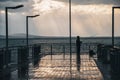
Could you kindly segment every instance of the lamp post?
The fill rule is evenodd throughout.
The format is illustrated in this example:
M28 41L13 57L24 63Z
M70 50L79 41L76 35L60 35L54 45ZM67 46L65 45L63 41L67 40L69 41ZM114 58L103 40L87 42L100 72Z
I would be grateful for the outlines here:
M113 7L112 8L112 47L114 47L114 9L120 9L120 6L115 6Z
M34 16L26 16L26 46L27 46L27 56L29 56L29 47L28 47L28 34L29 32L28 32L28 20L29 18L34 18L40 15L34 15ZM28 76L28 73L27 73L27 76ZM28 72L28 71L27 71Z
M6 22L5 23L6 23L6 51L5 51L5 58L3 58L3 62L5 64L5 68L8 67L8 64L9 64L9 59L10 57L8 59L8 56L10 55L9 51L8 51L8 9L17 9L23 7L23 5L18 5L13 7L5 7L5 19L6 19ZM10 69L7 69L7 72L6 71L2 73L3 79L5 79L5 80L8 79L10 77ZM4 73L7 73L7 74ZM6 76L3 75L6 75ZM1 75L1 74L0 75ZM7 76L7 77L6 77Z
M35 15L33 16L26 16L26 44L28 49L28 19L30 18L34 18L40 15Z
M8 53L8 9L17 9L23 7L23 5L17 5L19 6L11 7L5 7L5 12L6 24L6 50Z
M71 61L73 60L71 60L72 58L72 48L71 44L72 46L71 41L71 0L69 0L69 37L70 49L70 72L71 74L71 70L72 66L71 67L72 63Z

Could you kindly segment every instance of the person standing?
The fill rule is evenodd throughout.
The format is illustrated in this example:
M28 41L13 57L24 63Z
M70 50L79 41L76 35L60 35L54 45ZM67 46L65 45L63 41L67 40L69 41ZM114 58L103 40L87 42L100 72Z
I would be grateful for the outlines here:
M80 38L81 37L77 36L76 43L76 52L77 50L76 56L76 60L77 70L80 71L80 63L81 65L80 56L80 49L82 41L81 43Z

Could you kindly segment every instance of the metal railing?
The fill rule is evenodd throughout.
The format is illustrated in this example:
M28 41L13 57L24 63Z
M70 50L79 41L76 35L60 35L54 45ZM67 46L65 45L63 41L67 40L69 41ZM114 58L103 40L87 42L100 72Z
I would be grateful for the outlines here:
M109 45L103 45L99 44L97 50L98 48L97 52L97 56L99 61L100 61L104 64L106 64L110 65L110 68L108 68L108 71L110 71L110 74L107 74L111 76L111 80L119 80L120 78L120 48L118 47L113 47Z
M63 54L64 59L65 59L65 55L70 55L69 52L70 54L69 50L70 52L69 48L70 49L69 43L41 43L39 44L35 44L29 45L29 48L28 48L25 46L12 46L8 48L9 52L7 54L6 52L6 48L0 48L0 64L1 62L0 67L0 78L4 80L6 80L6 77L6 76L9 76L9 77L7 77L7 80L9 80L9 79L11 72L17 70L18 70L18 73L22 73L22 74L18 74L18 78L19 77L23 76L23 73L26 74L28 74L25 72L27 72L29 65L30 62L32 62L35 67L37 65L37 61L42 57L46 55L51 55L51 59L52 59L52 55L59 54ZM81 52L89 52L90 49L94 50L96 53L97 48L97 44L95 43L83 43L81 47ZM72 54L76 53L76 44L74 43L72 43ZM25 76L28 77L28 75Z

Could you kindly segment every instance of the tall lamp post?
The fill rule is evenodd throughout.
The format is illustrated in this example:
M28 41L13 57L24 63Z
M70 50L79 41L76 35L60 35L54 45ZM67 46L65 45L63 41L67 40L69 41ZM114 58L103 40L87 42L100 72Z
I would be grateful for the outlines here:
M30 18L34 18L40 15L35 15L33 16L26 16L26 44L28 49L28 19Z
M23 5L18 5L13 7L5 7L5 19L6 19L6 22L5 23L6 23L6 51L5 51L5 59L3 61L5 62L2 62L5 63L5 65L7 67L9 62L8 61L9 61L9 58L8 57L10 55L8 51L8 9L17 9L23 7ZM3 72L2 76L3 76L3 79L8 79L10 77L10 69L7 69L7 72ZM7 75L7 77L6 76L4 76L4 74ZM5 73L7 73L7 74L5 74ZM8 54L6 55L6 54ZM8 73L7 72L8 72ZM0 74L1 75L1 74Z
M28 41L28 32L29 34L28 29L28 19L30 18L34 18L40 15L35 15L33 16L26 16L26 40L27 52L27 56L29 56L29 52ZM27 74L28 76L28 73Z
M17 9L23 7L23 5L18 5L14 7L5 7L5 12L6 24L6 50L8 53L8 9Z
M120 9L120 6L115 6L113 7L112 8L112 45L114 48L114 9Z
M70 49L70 74L71 72L72 64L71 60L72 62L71 58L72 60L72 48L71 44L72 46L71 41L71 0L69 0L69 37Z

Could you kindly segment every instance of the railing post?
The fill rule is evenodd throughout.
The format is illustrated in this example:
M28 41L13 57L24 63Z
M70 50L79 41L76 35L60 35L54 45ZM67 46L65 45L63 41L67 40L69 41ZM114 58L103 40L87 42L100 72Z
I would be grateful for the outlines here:
M10 70L9 65L11 61L11 51L9 50L2 50L3 58L3 71L2 69L3 73L2 71L3 75L3 80L9 80L11 76L11 74Z
M104 64L108 64L110 61L110 49L113 47L109 45L107 45L103 47L102 56L102 61Z
M52 47L53 47L51 43L51 61L52 59L52 53L53 55Z
M88 49L87 48L87 44L85 42L84 46L84 50Z
M5 51L5 63L6 67L8 67L10 63L11 57L11 51L9 50L7 51Z
M3 50L0 50L0 79L3 79L3 71L4 61L4 57Z
M102 47L105 45L101 44L98 44L97 47L97 60L101 60L102 54Z
M114 48L111 53L110 56L111 61L110 59L111 74L111 80L119 80L120 78L120 49L115 48L117 49Z
M63 45L63 58L65 61L65 45Z
M91 48L90 43L88 46L89 52L90 52ZM90 53L89 54L89 61L90 59Z
M41 53L41 45L39 45L40 50L39 48L40 51L38 52Z
M21 79L26 78L24 79L28 80L28 47L22 47L18 48L18 77Z
M38 66L39 62L39 58L41 58L41 55L38 53L41 53L41 46L39 45L33 45L32 50L32 52L33 64L35 67Z
M91 48L90 43L89 45L89 51Z

